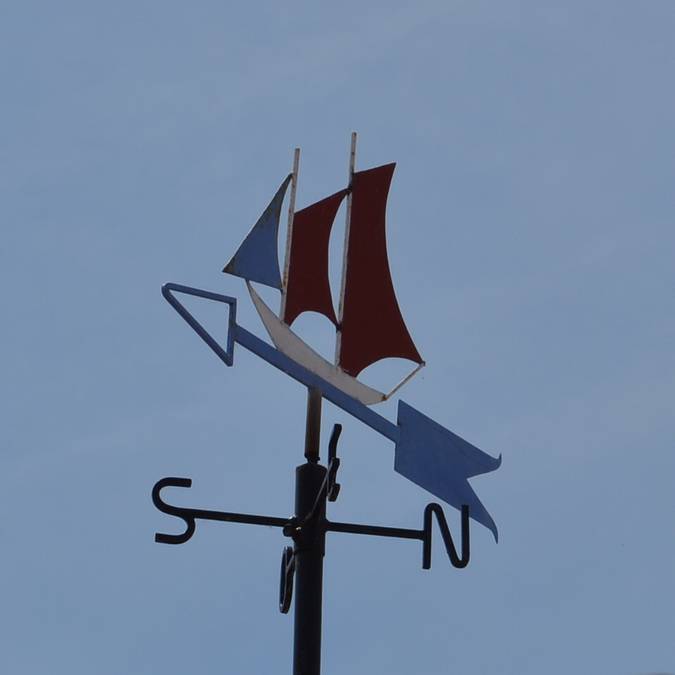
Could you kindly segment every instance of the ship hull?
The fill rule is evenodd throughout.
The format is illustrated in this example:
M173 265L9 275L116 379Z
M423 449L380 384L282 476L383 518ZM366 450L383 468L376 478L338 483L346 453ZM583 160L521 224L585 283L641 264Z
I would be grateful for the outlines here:
M278 350L313 373L324 379L337 388L365 405L371 405L382 402L388 398L385 394L360 382L355 378L349 375L320 355L290 330L266 304L248 281L247 286L253 303L270 338Z

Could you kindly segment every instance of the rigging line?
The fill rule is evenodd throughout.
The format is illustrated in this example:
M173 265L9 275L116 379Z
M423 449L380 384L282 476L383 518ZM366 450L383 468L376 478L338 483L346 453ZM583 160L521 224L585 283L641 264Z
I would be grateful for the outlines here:
M292 238L297 183L299 168L300 148L295 148L294 153L290 196L289 200L288 217L285 257L283 275L281 295L281 302L279 315L282 321L284 321L285 310L286 306L287 289L290 265Z
M415 369L401 380L389 393L385 395L385 400L387 400L402 387L410 381L426 364L423 360Z
M335 365L340 367L340 356L342 332L341 324L342 325L344 306L344 299L347 277L347 270L349 239L352 204L352 186L355 167L356 142L357 138L356 132L352 132L351 139L348 180L348 190L346 206L345 233L343 253L343 257L342 274L337 318L338 322L336 331Z

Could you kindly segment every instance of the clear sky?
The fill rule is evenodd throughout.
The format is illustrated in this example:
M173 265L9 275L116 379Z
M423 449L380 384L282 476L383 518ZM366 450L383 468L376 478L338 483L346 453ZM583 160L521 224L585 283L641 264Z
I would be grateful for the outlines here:
M437 544L431 571L421 571L421 547L411 542L330 534L325 570L324 673L622 675L675 672L675 417L675 230L675 4L669 1L631 2L173 2L3 2L0 8L0 252L2 344L0 355L1 452L0 671L14 675L265 674L291 672L292 617L276 610L279 558L286 541L277 529L206 523L183 547L155 545L154 531L176 531L178 524L153 509L151 485L166 474L193 478L192 490L173 497L193 506L285 516L292 511L293 467L301 460L305 401L303 388L240 349L231 370L221 364L160 297L160 284L171 280L238 296L240 323L263 336L240 280L219 273L288 171L295 145L303 147L298 207L345 186L349 132L359 131L358 167L398 161L389 206L388 250L399 303L427 367L401 394L406 401L493 455L504 454L501 469L471 482L501 528L498 546L485 528L474 526L471 565L455 571ZM344 423L340 499L330 510L332 518L418 528L429 495L394 472L392 444L328 404L324 406L324 446L333 421ZM324 345L330 334L328 322L310 317L298 323L307 338ZM223 335L226 321L204 304L195 307ZM385 382L397 379L400 363L376 372ZM333 277L338 273L340 226L332 249ZM380 411L395 420L395 402Z

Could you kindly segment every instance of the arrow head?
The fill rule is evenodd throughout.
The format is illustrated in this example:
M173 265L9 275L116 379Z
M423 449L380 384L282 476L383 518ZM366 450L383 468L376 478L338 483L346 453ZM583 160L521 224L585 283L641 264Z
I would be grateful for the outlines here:
M233 366L234 336L236 324L236 298L173 283L167 283L162 286L162 295L201 338L227 366ZM175 297L174 293L178 293L211 300L225 304L229 307L228 332L226 340L226 348L222 347L216 339L200 324L180 301Z

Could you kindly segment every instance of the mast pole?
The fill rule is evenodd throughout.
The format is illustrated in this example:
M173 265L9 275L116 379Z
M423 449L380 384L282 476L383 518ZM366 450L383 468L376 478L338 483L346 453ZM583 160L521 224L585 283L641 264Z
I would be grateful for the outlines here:
M340 366L340 358L342 331L342 324L344 308L344 298L347 276L347 265L352 202L352 186L355 167L356 142L357 138L356 132L352 132L351 137L348 180L348 191L346 203L345 238L344 240L342 274L338 311L338 323L336 337L335 364Z
M295 203L299 166L300 152L300 148L295 148L294 153L289 203L285 254L282 285L282 290L280 312L280 317L282 321L285 313L286 301L286 294L290 264L293 224L295 209Z

